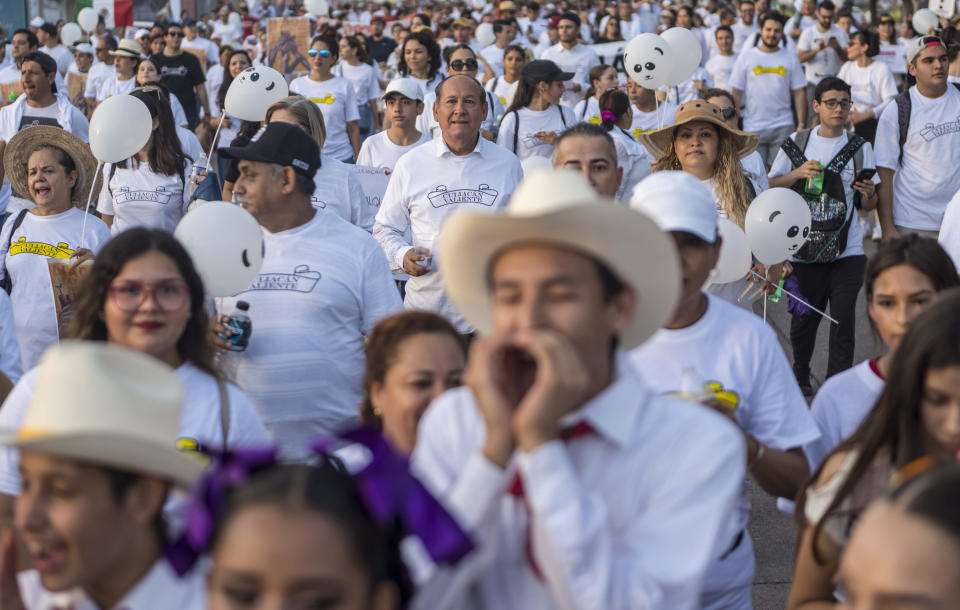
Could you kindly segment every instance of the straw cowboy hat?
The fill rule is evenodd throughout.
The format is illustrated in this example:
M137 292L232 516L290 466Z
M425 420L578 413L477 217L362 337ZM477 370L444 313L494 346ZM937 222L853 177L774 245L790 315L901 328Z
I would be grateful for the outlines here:
M135 58L140 58L142 55L142 47L140 43L135 40L125 38L120 41L116 50L111 50L108 54L115 56L119 56Z
M756 135L731 128L724 122L721 111L718 107L701 99L696 99L682 104L677 110L673 124L656 131L640 134L637 140L642 144L658 159L663 158L668 152L673 141L675 130L682 125L694 121L705 121L713 124L725 130L734 141L734 148L738 150L738 155L741 159L755 150L758 144L758 139Z
M187 487L204 467L201 462L175 449L183 397L182 386L171 368L152 357L126 348L95 341L67 341L48 349L40 363L33 396L18 430L0 430L0 443L20 449L98 464L126 471L161 477Z
M4 170L13 190L29 200L28 173L27 164L32 153L41 146L54 146L61 149L71 157L78 173L78 179L72 191L71 200L76 203L84 202L97 175L97 163L87 143L65 130L58 127L46 125L40 125L22 129L7 143L3 157Z
M553 245L581 252L602 262L622 281L637 290L638 300L633 318L620 337L622 348L629 349L638 346L669 320L680 294L679 262L673 242L645 215L597 194L578 173L568 170L541 169L533 172L519 185L504 212L494 213L463 211L452 214L443 226L439 238L438 257L448 294L462 315L483 334L492 331L492 314L488 283L488 270L495 258L508 247L533 243Z

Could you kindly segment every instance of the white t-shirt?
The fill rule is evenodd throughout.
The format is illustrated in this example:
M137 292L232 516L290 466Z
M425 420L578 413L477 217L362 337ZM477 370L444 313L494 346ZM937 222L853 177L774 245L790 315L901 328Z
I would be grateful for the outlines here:
M598 125L602 122L598 99L594 95L578 102L574 108L574 115L578 122L587 122Z
M136 86L136 78L132 77L126 80L120 80L118 76L114 75L105 78L102 80L96 96L97 101L101 102L115 95L120 95L129 94Z
M427 134L421 133L420 139L411 145L401 146L393 143L388 136L386 131L382 131L367 138L363 143L357 159L357 165L381 168L392 170L396 165L397 160L408 151L427 142L431 139Z
M753 24L746 25L740 20L731 26L733 33L733 50L735 54L739 54L744 47L745 42L753 35L760 31L755 19Z
M780 450L801 447L817 438L819 433L797 384L788 361L774 331L757 316L708 294L708 308L704 315L690 327L674 330L660 329L642 345L630 352L630 360L650 389L658 393L687 392L700 393L705 382L718 381L726 390L736 392L740 400L734 415L740 427L768 447ZM753 579L753 559L749 545L742 544L723 560L715 563L708 572L704 585L704 592L721 591L749 584ZM740 498L736 530L745 530L749 516L750 506L745 479Z
M88 72L85 86L84 97L96 99L100 87L107 78L115 77L116 73L115 66L111 64L110 65L100 62L93 64Z
M700 97L700 90L697 89L695 81L698 80L702 82L704 90L714 87L714 82L709 72L704 68L698 66L691 77L678 85L670 87L666 89L666 100L679 105Z
M844 189L848 206L848 227L846 249L840 254L839 258L864 254L862 228L854 215L853 197L855 192L852 187L855 178L853 157L845 166L840 174ZM849 141L847 132L843 132L839 137L825 138L818 135L819 128L812 129L803 155L809 160L817 160L823 165L827 165ZM782 149L779 148L768 176L772 178L788 174L794 167ZM863 169L871 169L876 167L872 146L866 141L863 145ZM874 174L872 180L876 185L880 181L879 176ZM796 142L796 132L789 137Z
M204 84L207 90L208 102L213 116L219 116L220 109L217 103L217 95L222 84L224 75L224 69L222 65L217 64L210 67L206 73L206 80Z
M201 155L205 153L196 135L191 131L177 124L176 128L178 137L180 141L183 152L194 162L199 159Z
M636 138L643 133L659 130L661 127L665 127L673 124L678 106L669 102L658 103L660 104L654 111L646 112L639 110L634 104L633 109L633 119L630 130L632 135Z
M894 74L907 74L906 61L906 47L899 39L897 43L880 43L879 48L879 52L873 60L886 64Z
M183 386L183 401L178 432L178 443L190 448L203 447L223 451L223 424L221 420L221 398L219 385L214 377L190 363L184 363L174 371ZM272 440L264 424L250 399L234 384L225 381L229 411L227 442L228 447L263 447L271 444ZM27 372L10 393L0 409L0 429L18 429L22 422L34 393L39 367L35 367ZM0 450L0 493L15 496L20 493L20 478L18 472L19 450L6 447Z
M376 70L370 65L362 63L358 66L354 66L342 61L336 65L334 69L338 76L346 79L353 85L356 99L358 104L365 104L370 100L378 100L381 94L381 91Z
M841 63L841 58L833 48L827 46L805 63L805 71L808 84L818 84L824 77L836 75L839 71ZM818 48L821 40L828 41L830 37L835 37L841 49L847 48L849 42L849 38L845 30L834 23L827 32L821 32L816 25L806 28L799 37L797 47L799 51L811 51Z
M725 56L718 53L710 58L706 63L705 68L712 78L715 87L728 91L730 90L729 81L732 70L737 58L734 54Z
M758 195L764 191L769 189L769 183L767 175L767 171L762 156L755 150L740 160L744 172L753 183Z
M731 73L729 84L733 88L743 91L743 102L745 106L743 117L744 130L750 132L767 130L794 124L791 106L793 90L804 89L806 85L806 78L801 68L797 55L781 48L772 53L763 52L757 46L745 50L737 60Z
M620 187L617 192L616 197L618 201L629 201L635 186L646 177L652 173L651 160L644 146L631 136L630 133L618 127L614 127L610 133L615 145L619 167L623 168L623 174Z
M323 115L327 136L322 149L323 153L342 161L352 158L354 153L347 131L347 123L351 121L359 121L359 116L355 93L352 84L344 78L334 77L326 81L313 81L306 75L291 81L290 92L301 94L317 104Z
M0 290L0 369L12 383L16 384L23 372L20 350L16 334L12 302L4 290Z
M561 70L574 73L573 78L564 85L570 87L575 83L581 86L579 94L571 89L566 89L561 100L562 105L572 108L590 86L588 75L591 68L600 64L599 55L590 47L579 43L571 49L566 49L560 42L544 51L542 59L554 61Z
M372 229L376 208L370 210L359 181L348 165L327 155L321 155L321 166L314 175L315 189L310 201L315 208L334 213L350 223L363 229L369 233Z
M436 86L445 79L445 75L439 71L432 79L423 79L415 77L411 74L406 75L406 77L411 78L419 84L424 94L425 95L431 92L435 92Z
M515 112L507 113L502 120L497 140L498 144L509 151L513 152L521 159L534 156L552 157L554 147L541 141L535 134L542 132L553 132L559 135L566 129L578 122L572 110L564 105L553 105L542 111L535 111L528 108L522 108ZM514 139L515 135L518 142L514 150Z
M0 260L0 279L10 273L13 288L11 294L17 339L19 343L23 370L28 370L36 365L45 349L58 341L58 327L53 288L48 268L48 257L66 262L78 246L85 212L73 207L64 212L48 216L41 216L28 212L10 240L10 248ZM110 231L101 220L92 215L87 218L85 247L95 253L110 239ZM10 215L0 231L0 243L5 244L18 214Z
M56 61L58 70L61 74L66 73L70 65L74 58L72 53L67 47L62 44L58 44L56 47L50 48L43 45L40 45L37 50L46 54L53 58Z
M222 310L229 311L237 299L249 302L253 333L247 351L227 353L224 361L235 370L235 380L253 400L284 457L302 458L309 454L308 441L319 434L335 431L356 422L362 397L361 382L364 369L364 337L378 320L403 308L382 250L369 234L334 215L317 212L311 220L299 227L273 234L264 230L265 254L260 274L249 289L223 301Z
M938 238L940 244L952 259L955 266L960 270L960 191L958 191L947 205L943 218Z
M877 166L895 170L894 179L893 215L895 224L912 229L938 231L948 202L960 188L960 117L960 92L953 85L947 85L945 95L935 98L927 98L918 92L916 86L910 88L911 116L907 138L903 148L903 164L898 164L899 146L899 121L896 103L889 104L881 114L876 135Z
M512 83L507 82L501 75L487 82L485 86L486 90L491 92L498 96L504 108L508 108L511 105L519 83L519 80Z
M147 163L140 163L134 168L117 166L111 178L111 164L105 164L103 170L104 186L101 190L97 205L97 212L114 216L110 232L115 235L129 228L141 226L173 232L189 205L186 188L193 165L188 161L182 174L164 175L152 171Z
M504 65L503 61L505 53L505 49L501 49L494 44L483 49L480 53L490 66L496 76L502 77L504 73Z
M878 61L874 61L865 68L859 67L856 61L848 61L842 65L837 76L851 86L851 97L854 109L861 112L872 110L878 119L882 111L898 92L893 74L887 65Z

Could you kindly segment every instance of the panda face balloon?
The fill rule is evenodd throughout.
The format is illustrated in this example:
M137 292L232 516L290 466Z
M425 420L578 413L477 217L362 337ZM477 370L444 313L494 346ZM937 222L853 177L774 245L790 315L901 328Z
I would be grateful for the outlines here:
M805 200L797 193L787 188L772 188L759 195L749 206L745 219L745 230L752 252L765 265L781 263L797 253L806 241L811 228L811 213Z
M660 36L652 33L644 33L632 39L625 48L623 60L627 75L635 82L645 88L655 89L666 84L672 70L673 54L669 44Z
M282 74L272 68L260 65L249 68L240 73L230 84L224 103L225 111L233 117L248 121L263 121L266 115L266 111L272 104L288 95L288 86Z

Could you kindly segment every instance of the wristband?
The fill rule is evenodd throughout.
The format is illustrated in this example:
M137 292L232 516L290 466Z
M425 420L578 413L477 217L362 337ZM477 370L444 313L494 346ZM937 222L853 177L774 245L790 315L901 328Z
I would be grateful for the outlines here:
M752 470L759 461L764 457L766 449L765 445L759 441L754 438L755 442L756 442L758 447L757 452L753 459L749 462L748 466L748 470Z

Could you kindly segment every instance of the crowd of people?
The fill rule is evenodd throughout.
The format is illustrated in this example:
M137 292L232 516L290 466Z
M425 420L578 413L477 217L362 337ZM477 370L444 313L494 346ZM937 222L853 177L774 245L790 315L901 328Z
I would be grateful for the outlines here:
M205 608L751 610L756 548L773 542L750 537L750 482L795 519L799 533L788 610L960 607L960 18L917 32L901 6L879 14L829 0L704 0L696 4L629 0L397 3L280 1L220 6L211 14L164 19L145 28L108 28L109 15L69 47L60 40L64 25L35 18L0 43L0 401L0 606L3 610ZM173 235L185 217L218 199L243 207L261 228L263 261L252 284L230 296L212 293L190 248ZM812 220L800 248L776 263L752 258L749 273L722 284L714 281L734 230L745 230L753 200L773 189L789 189L806 203ZM688 29L700 44L700 64L679 84L648 89L626 75L623 48L634 36ZM91 148L91 122L99 106L120 95L138 99L150 114L149 137L129 158L102 163ZM229 105L230 86L279 60L290 91L255 120ZM282 16L307 21L310 38L268 44L269 25ZM784 341L759 310L788 291L790 326ZM876 357L855 363L857 320L867 319L878 337ZM818 331L825 312L830 316L825 370L814 367ZM235 341L238 310L251 328L245 349ZM379 193L360 177L368 170L388 178Z

